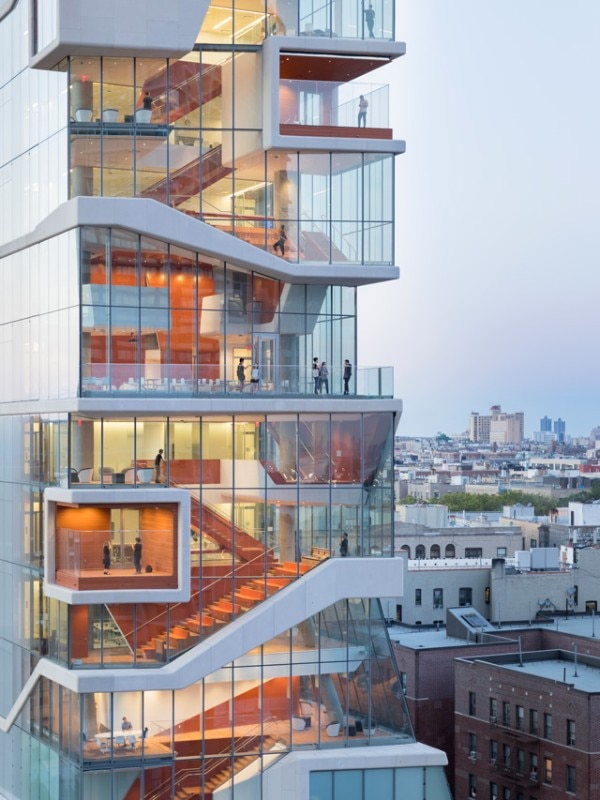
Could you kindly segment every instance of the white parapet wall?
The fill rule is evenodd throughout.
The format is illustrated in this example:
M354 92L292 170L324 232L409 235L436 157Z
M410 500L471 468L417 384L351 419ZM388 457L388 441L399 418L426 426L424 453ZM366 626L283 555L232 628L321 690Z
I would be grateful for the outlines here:
M44 36L39 40L38 51L32 54L30 66L42 69L54 68L65 56L93 55L130 57L136 56L171 58L181 57L192 49L211 0L125 0L101 0L44 0L44 18L51 17L52 23L44 32ZM33 15L36 7L36 0L30 0Z

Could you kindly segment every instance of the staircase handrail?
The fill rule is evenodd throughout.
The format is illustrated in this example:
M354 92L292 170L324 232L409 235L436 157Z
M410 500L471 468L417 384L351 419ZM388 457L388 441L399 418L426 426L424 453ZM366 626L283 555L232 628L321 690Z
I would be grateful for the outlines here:
M146 800L162 800L166 790L168 790L167 798L171 797L171 789L174 781L176 787L183 780L193 775L200 778L199 768L195 767L186 769L176 772L174 776L171 776L157 786L153 794L151 794ZM216 771L212 768L224 762L227 764L231 762L231 745L229 744L216 754L217 758L211 757L211 773ZM243 748L259 735L262 735L262 731L266 718L262 723L258 723L255 727L255 733L248 732L238 740L242 750L239 754L240 757L247 754L243 753Z
M219 576L209 583L205 585L196 592L190 595L189 601L181 601L172 605L152 618L147 620L123 636L130 636L145 627L157 621L172 610L187 604L193 599L197 598L205 591L211 588L219 582L235 576L238 567L242 566L246 567L255 561L264 560L265 556L274 553L275 548L269 548L264 553L259 555L242 565L237 565L227 574Z

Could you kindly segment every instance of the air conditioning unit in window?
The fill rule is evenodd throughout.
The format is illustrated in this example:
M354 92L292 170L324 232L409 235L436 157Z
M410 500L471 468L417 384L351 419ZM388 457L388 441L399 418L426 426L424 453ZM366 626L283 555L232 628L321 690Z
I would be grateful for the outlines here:
M496 765L496 758L491 758L489 762L490 766L495 767Z
M490 723L494 724L497 723L497 716L495 715L491 715L490 718Z
M477 755L476 751L470 751L469 756L470 760L475 761L476 761L477 757Z
M574 746L575 744L575 737L568 737L568 742L567 742L569 746Z
M533 781L537 781L538 779L538 773L536 772L531 772L530 775L530 780Z

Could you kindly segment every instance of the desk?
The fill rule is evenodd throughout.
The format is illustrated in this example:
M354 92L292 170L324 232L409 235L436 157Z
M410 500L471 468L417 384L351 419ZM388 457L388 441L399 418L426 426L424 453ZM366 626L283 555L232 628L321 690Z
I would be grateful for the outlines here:
M131 729L127 730L111 731L95 734L95 739L100 750L104 753L109 752L111 742L115 745L122 749L130 750L134 750L136 746L138 738L142 737L142 730Z

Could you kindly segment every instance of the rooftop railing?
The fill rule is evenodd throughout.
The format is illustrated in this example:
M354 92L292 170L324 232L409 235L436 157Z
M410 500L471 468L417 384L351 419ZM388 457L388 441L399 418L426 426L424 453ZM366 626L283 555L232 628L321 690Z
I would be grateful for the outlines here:
M371 398L393 398L394 376L392 367L354 367L346 389L344 379L344 367L327 367L329 375L314 379L311 367L285 364L272 364L258 367L258 373L254 372L248 358L243 381L237 377L237 364L165 364L87 363L82 365L81 392L83 396L94 396L109 393L119 395L211 397L218 396L238 397L301 396L313 397L340 396Z

